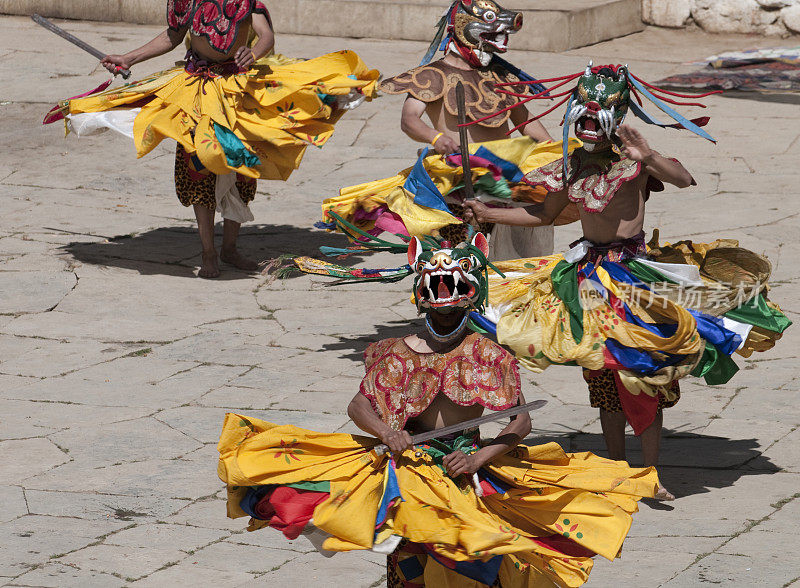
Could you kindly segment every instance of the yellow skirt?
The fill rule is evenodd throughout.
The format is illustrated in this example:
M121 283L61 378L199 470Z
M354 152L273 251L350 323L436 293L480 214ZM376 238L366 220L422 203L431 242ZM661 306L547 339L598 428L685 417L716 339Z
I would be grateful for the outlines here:
M332 135L335 124L345 111L340 106L355 100L374 98L379 72L368 68L354 52L344 50L306 61L297 62L278 56L259 61L250 71L239 73L225 71L226 64L217 64L193 73L177 66L128 85L60 103L65 115L141 108L134 120L133 136L139 158L148 153L165 138L173 138L214 174L236 172L246 177L285 180L297 168L308 145L322 146Z
M625 463L607 460L588 453L567 454L555 443L531 447L521 446L484 468L504 491L479 498L464 475L455 480L444 474L428 453L411 449L398 456L377 456L371 451L376 439L343 434L322 434L287 425L281 426L234 414L227 414L219 444L219 476L228 488L228 515L232 518L248 516L240 505L250 487L328 482L329 496L313 510L313 525L329 535L323 548L334 551L367 550L394 535L429 547L452 562L485 561L500 554L503 558L501 573L504 587L580 586L587 580L594 553L612 560L618 556L640 498L653 496L659 484L654 468L632 469ZM380 506L386 506L385 494L389 475L395 479L403 501L393 502L384 515L378 518ZM268 521L251 519L250 531L267 525Z

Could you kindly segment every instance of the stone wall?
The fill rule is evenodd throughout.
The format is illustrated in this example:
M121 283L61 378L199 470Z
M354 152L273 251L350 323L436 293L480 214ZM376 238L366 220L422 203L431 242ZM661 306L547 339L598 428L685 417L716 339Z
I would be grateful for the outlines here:
M693 23L706 31L716 33L758 33L768 35L783 35L800 33L800 0L642 0L642 8L643 20L647 23L667 27L679 28Z

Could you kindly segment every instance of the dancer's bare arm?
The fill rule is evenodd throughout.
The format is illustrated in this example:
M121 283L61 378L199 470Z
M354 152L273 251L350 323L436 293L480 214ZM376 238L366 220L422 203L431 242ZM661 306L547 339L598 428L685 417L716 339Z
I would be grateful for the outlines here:
M185 35L185 29L178 31L168 28L146 44L123 55L114 54L105 56L101 61L102 65L112 73L116 73L117 69L129 69L133 65L164 54L174 49L182 42Z
M245 45L239 48L234 57L235 63L242 69L248 69L259 59L266 55L273 49L275 40L273 31L269 24L268 20L264 14L254 13L252 16L252 27L258 39L256 43L251 47Z
M414 141L425 143L430 143L440 133L436 129L425 123L422 119L426 109L426 103L411 96L408 96L404 103L401 116L401 130ZM447 135L442 135L436 140L436 144L433 146L437 153L444 154L448 154L460 151L458 143Z
M533 227L551 225L569 203L566 190L548 194L543 203L521 208L499 208L489 207L477 200L465 201L464 219L469 222L474 219L482 223L492 223L516 226L526 226Z
M399 453L412 446L410 434L404 430L399 431L392 429L380 419L373 409L369 400L363 394L357 393L351 401L347 410L348 415L358 428L378 438L389 447L391 451Z
M518 445L531 432L531 420L529 414L522 414L512 417L510 422L500 433L496 438L473 454L468 455L461 451L453 452L444 458L443 463L449 476L454 477L463 473L472 474L495 458L508 452ZM525 404L525 398L520 393L519 404Z
M696 184L694 179L681 163L676 160L667 158L652 149L640 132L627 125L621 125L617 132L622 142L622 153L631 159L643 163L647 172L663 182L669 183L680 188L685 188Z
M529 123L519 130L522 134L532 138L538 142L546 142L554 140L539 120ZM530 114L528 110L524 105L520 105L512 110L510 116L513 126L517 126L530 119Z

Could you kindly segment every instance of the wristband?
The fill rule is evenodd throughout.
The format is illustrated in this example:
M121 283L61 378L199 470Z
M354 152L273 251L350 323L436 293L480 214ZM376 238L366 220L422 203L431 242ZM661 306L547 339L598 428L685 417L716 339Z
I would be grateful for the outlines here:
M431 141L430 144L435 147L435 143L445 134L443 132L439 132Z

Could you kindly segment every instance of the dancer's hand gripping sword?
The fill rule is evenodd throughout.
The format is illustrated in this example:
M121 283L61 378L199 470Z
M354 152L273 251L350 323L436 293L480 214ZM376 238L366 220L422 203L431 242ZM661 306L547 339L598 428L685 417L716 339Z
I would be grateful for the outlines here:
M87 52L97 58L101 60L105 58L107 54L95 48L78 38L62 29L45 18L37 14L34 14L30 16L34 22L54 33ZM122 75L123 79L128 79L132 73L128 69L117 68L116 74Z
M501 420L509 417L539 409L547 404L547 400L537 400L525 404L501 411L493 412L487 415L431 431L411 436L412 445L454 433L459 432L476 427L480 425ZM389 451L388 445L381 444L373 448L377 455L382 455Z

